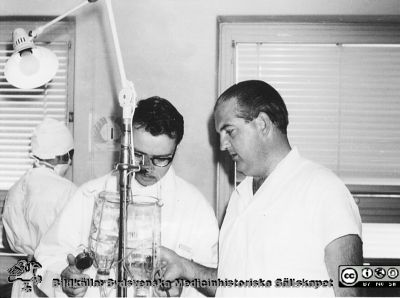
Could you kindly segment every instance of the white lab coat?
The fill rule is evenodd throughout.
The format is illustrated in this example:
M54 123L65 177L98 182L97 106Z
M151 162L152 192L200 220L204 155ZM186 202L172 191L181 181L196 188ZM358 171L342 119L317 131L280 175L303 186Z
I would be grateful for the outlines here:
M58 175L51 169L44 167L39 167L28 170L10 189L6 198L3 216L2 218L8 242L13 251L30 255L33 255L36 248L41 238L47 231L65 205L68 199L72 197L76 190L76 186L70 181Z
M132 187L134 194L144 194L156 196L160 189L161 182L161 197L163 204L161 211L161 244L175 251L181 255L209 267L217 267L218 239L219 230L213 209L200 192L192 185L175 175L172 166L167 173L157 184L147 187L143 187L134 180ZM93 211L94 199L102 191L114 187L109 175L90 181L79 188L75 195L67 205L56 223L43 238L35 254L35 258L44 267L41 273L44 281L39 286L48 296L65 296L60 287L52 288L52 278L57 277L68 264L66 259L69 252L75 255L79 252L78 246L82 245L87 247ZM201 295L198 291L192 288L185 288L181 296L197 296ZM99 289L95 287L89 287L85 297L92 297L99 296ZM85 272L95 279L95 270L93 266ZM132 290L128 287L128 293Z
M342 182L329 170L302 157L295 147L276 167L254 195L252 188L253 177L247 177L232 194L221 230L220 239L220 253L218 277L223 280L255 281L254 286L240 287L219 287L215 297L334 297L333 287L322 286L317 289L308 285L302 280L330 280L325 263L325 247L336 239L349 234L361 235L361 220L358 209L350 193ZM296 287L288 282L282 283L286 278L296 280ZM272 282L269 287L266 281ZM274 283L278 280L278 286ZM261 285L263 280L265 285Z

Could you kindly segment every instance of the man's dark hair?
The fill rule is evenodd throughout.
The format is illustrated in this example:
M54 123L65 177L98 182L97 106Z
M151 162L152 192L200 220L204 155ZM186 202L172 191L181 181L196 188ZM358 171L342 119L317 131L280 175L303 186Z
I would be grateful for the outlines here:
M237 116L250 121L256 118L260 112L265 112L273 123L283 134L287 135L288 118L288 114L285 103L279 93L271 86L264 81L256 80L250 80L246 81L243 81L232 86L222 93L219 97L214 108L214 112L220 103L227 101L235 98L238 105L238 112Z
M132 126L135 128L143 128L154 136L165 134L176 141L177 146L182 139L184 132L184 121L182 116L172 104L167 100L156 96L148 98L139 101L135 110L132 121Z

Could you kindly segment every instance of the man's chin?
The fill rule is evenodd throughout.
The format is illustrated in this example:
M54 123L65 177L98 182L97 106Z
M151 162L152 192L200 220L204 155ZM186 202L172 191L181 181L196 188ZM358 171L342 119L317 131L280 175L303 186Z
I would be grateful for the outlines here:
M243 162L239 161L240 162L236 162L236 171L245 176L251 176L251 175Z
M239 161L235 161L236 168L236 172L237 171L244 174L244 172L243 172L245 169L243 162Z
M155 177L141 174L142 173L136 173L135 176L136 181L140 184L144 186L150 186L156 183L157 181L157 179Z

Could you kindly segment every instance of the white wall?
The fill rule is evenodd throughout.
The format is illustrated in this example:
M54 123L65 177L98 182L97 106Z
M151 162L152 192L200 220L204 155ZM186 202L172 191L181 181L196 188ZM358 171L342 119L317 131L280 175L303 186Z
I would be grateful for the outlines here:
M217 15L400 15L400 1L393 0L212 0L119 0L113 2L120 41L128 79L134 82L140 98L157 95L167 98L181 111L185 119L185 136L177 154L175 165L178 173L197 186L214 206L216 194L216 165L212 142L215 143L215 135L209 135L208 123L217 94ZM114 68L115 56L112 46L103 1L99 1L77 13L75 83L75 125L74 130L77 146L74 164L74 180L79 184L109 171L114 160L115 153L104 149L89 150L92 139L89 135L90 114L96 118L118 114L119 108L116 97L120 86L118 74ZM58 15L81 1L77 0L1 0L0 5L0 15Z

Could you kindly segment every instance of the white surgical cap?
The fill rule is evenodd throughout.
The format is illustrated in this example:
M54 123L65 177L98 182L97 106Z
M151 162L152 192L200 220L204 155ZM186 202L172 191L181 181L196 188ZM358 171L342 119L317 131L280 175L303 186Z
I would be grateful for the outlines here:
M64 123L51 118L46 118L34 129L31 139L31 146L32 154L42 159L52 159L57 156L61 156L65 154L69 151L74 148L73 139L72 135Z

